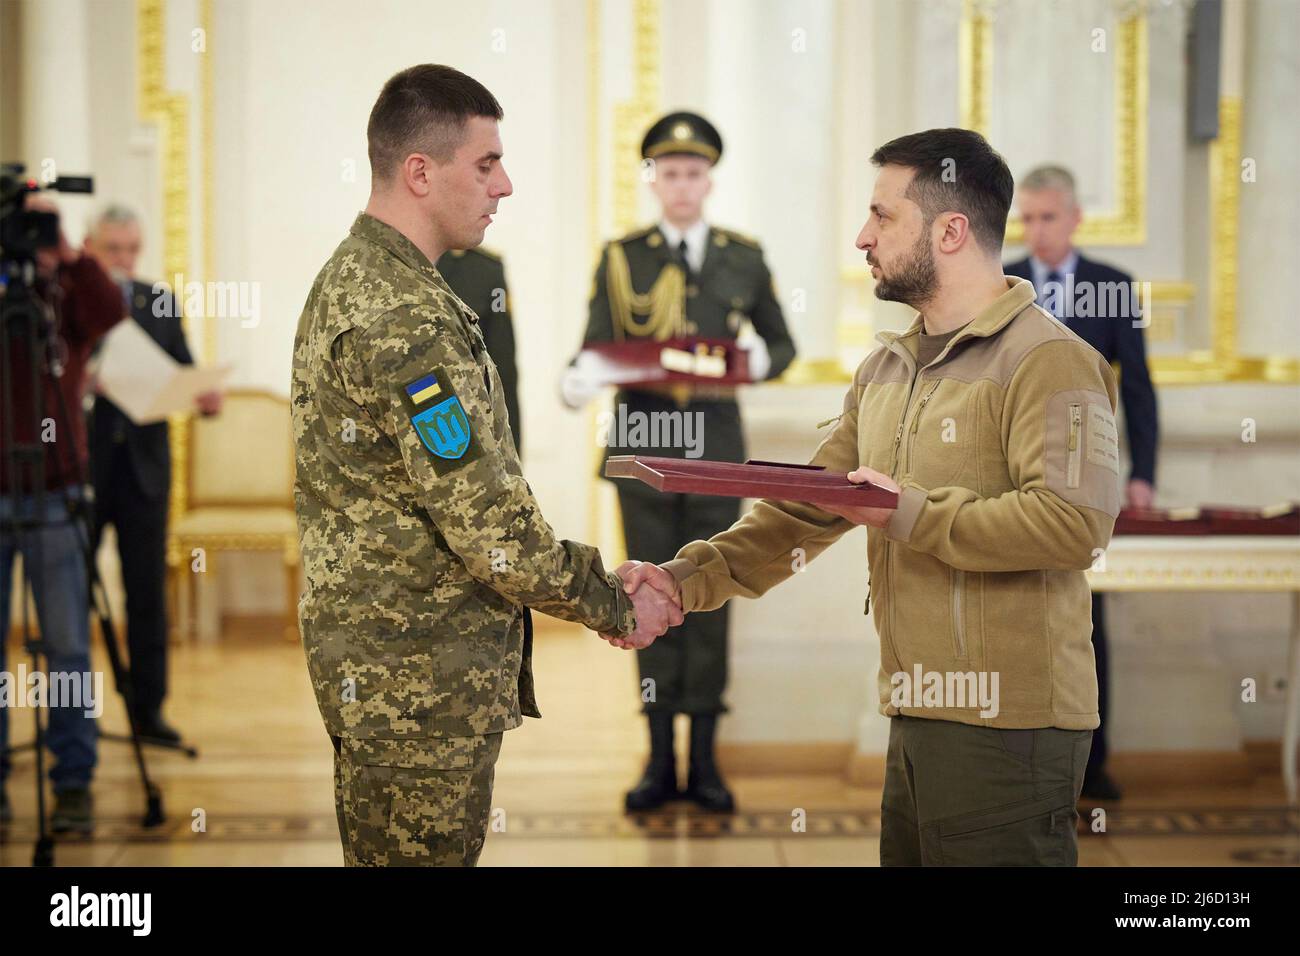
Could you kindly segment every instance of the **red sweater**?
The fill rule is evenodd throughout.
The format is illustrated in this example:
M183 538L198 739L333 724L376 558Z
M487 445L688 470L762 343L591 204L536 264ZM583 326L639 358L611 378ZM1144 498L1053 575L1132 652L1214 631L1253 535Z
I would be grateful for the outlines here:
M88 459L84 417L81 406L85 383L85 367L95 342L127 314L120 290L92 257L83 255L73 264L60 266L58 280L63 301L56 334L58 354L63 357L64 370L56 393L55 380L45 375L43 416L54 420L54 441L45 444L45 486L52 491L74 483L86 476ZM38 422L33 435L31 376L28 339L11 329L0 329L0 334L7 335L12 365L12 377L8 394L0 395L0 412L12 400L15 439L20 443L39 441L44 429ZM0 417L0 493L10 493L5 437ZM31 470L19 475L19 487L25 494L33 491Z

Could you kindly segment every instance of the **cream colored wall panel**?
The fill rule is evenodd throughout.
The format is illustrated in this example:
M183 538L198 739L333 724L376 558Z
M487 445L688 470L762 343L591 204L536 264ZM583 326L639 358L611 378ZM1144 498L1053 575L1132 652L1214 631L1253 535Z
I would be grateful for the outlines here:
M1004 152L1017 180L1029 169L1044 163L1064 163L1072 167L1078 177L1078 198L1085 209L1114 209L1118 199L1112 158L1116 149L1114 62L1118 18L1109 3L1044 4L1041 0L998 0L993 26L992 99L988 138Z
M1246 58L1242 157L1252 168L1244 170L1240 193L1239 346L1244 354L1300 356L1300 315L1295 306L1294 275L1296 250L1300 248L1300 191L1295 187L1300 174L1300 125L1292 119L1300 89L1300 63L1294 54L1294 38L1300 34L1300 4L1279 0L1259 0L1246 6L1246 43L1252 55Z

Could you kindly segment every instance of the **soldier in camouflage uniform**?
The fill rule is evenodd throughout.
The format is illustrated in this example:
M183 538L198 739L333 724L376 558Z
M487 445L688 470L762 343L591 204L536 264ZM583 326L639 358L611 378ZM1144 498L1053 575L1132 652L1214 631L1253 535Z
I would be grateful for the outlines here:
M501 378L485 347L477 316L456 296L432 264L448 248L469 248L480 242L498 201L512 191L500 161L499 104L481 84L447 67L425 64L390 78L373 109L368 130L373 183L369 204L316 278L300 319L295 341L291 394L296 460L295 500L307 588L300 601L299 621L315 696L335 749L335 797L346 863L350 865L474 865L483 845L502 733L539 714L532 681L530 608L645 643L682 618L670 598L643 588L629 595L591 546L555 538L524 478L507 419Z
M710 122L692 112L665 115L648 129L642 143L642 158L655 162L655 180L664 220L606 245L595 274L584 344L639 339L658 341L692 335L741 341L750 351L750 372L757 382L781 374L796 355L760 244L740 233L710 225L701 216L711 168L722 155L722 139ZM673 717L677 712L691 715L689 768L684 796L707 810L731 811L735 803L715 763L716 718L726 710L723 700L728 670L728 613L726 607L694 615L638 655L643 705L649 725L650 757L642 778L624 797L630 811L654 809L679 795L674 758ZM692 494L664 495L640 483L623 481L617 485L627 552L648 562L667 562L686 542L725 530L740 516L738 499ZM705 443L695 454L706 459L737 462L745 460L744 436L734 386L678 385L620 389L614 407L648 422L685 415L704 424ZM584 380L581 353L562 384L567 403L578 406L595 392ZM626 447L611 439L605 454L683 457L687 449L673 444Z

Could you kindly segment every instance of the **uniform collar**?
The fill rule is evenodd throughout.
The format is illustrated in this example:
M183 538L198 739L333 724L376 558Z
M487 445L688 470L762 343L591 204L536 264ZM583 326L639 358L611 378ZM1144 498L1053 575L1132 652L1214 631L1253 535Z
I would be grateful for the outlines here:
M666 220L660 222L659 227L668 241L675 247L684 237L689 246L702 246L706 240L709 232L709 227L705 219L700 219L684 230L680 230Z
M352 235L376 244L411 268L429 277L442 287L446 284L436 267L412 241L394 227L365 212L360 212L349 229Z
M373 243L387 252L431 282L437 289L457 302L462 302L435 266L413 242L398 230L369 214L362 212L357 215L350 229L352 235ZM478 325L478 316L466 306L460 310L469 323Z
M693 271L698 273L702 268L707 249L710 227L704 219L699 219L685 230L680 230L666 221L661 221L658 226L670 250L676 254L679 245L684 239L687 245L687 256Z
M946 345L945 352L949 351L958 343L970 337L988 337L997 333L1027 306L1035 301L1034 285L1029 280L1004 275L1007 290L967 323ZM922 315L918 314L910 327L904 333L882 332L876 336L876 340L894 352L903 347L915 358L915 352L912 346L903 344L903 340L919 337L924 327Z

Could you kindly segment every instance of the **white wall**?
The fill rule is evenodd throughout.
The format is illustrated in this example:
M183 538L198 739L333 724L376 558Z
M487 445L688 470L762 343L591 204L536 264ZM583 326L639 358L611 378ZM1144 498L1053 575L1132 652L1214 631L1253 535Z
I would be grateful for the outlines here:
M313 4L307 18L301 5L231 2L216 5L217 79L219 195L240 198L221 205L217 241L219 274L262 283L262 325L250 331L229 323L220 334L222 360L237 363L237 380L287 393L292 334L312 280L366 202L369 184L364 126L383 81L398 70L419 62L447 62L481 80L503 104L504 164L515 186L484 242L505 255L516 328L529 474L547 517L563 536L583 538L587 519L583 498L572 494L568 455L582 422L575 416L560 416L554 381L580 339L591 258L586 240L583 7L573 3L499 2L448 9L412 0L369 5L359 18L354 4L333 0ZM570 437L555 440L551 423L557 421ZM280 596L269 589L266 598L272 607ZM345 164L351 164L355 179L345 180Z

